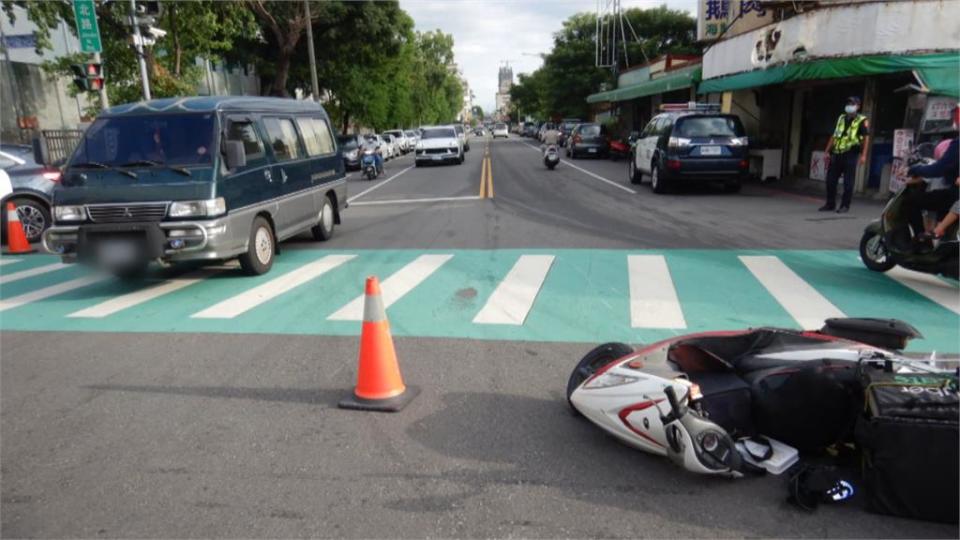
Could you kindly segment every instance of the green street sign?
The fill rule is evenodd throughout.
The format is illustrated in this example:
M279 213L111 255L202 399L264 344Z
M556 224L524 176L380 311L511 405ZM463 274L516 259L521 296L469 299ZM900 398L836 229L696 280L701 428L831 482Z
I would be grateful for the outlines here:
M80 48L81 52L94 53L98 53L102 51L102 47L100 35L96 17L94 0L73 0L73 6L75 17L77 32L80 43Z

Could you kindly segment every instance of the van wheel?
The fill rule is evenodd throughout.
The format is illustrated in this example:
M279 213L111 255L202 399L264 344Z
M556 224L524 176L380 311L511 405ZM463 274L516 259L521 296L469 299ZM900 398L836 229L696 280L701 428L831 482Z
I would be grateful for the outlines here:
M320 222L315 226L311 230L313 237L316 241L324 241L328 240L333 236L335 227L335 217L333 207L329 197L325 197L321 211Z
M260 275L269 271L273 264L275 252L275 241L272 228L268 221L259 215L253 220L247 251L239 257L241 268L249 275Z

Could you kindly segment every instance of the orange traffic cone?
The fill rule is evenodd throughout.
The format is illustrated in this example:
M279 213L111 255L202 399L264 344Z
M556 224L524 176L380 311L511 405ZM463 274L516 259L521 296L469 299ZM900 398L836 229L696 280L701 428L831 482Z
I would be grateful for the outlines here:
M21 223L14 203L8 201L7 206L7 249L4 253L11 254L21 254L34 252L35 250L29 243L27 239Z
M367 277L364 306L364 318L362 327L357 384L352 394L338 403L341 408L375 411L398 412L420 393L418 388L405 386L400 371L384 307L378 280L375 276Z

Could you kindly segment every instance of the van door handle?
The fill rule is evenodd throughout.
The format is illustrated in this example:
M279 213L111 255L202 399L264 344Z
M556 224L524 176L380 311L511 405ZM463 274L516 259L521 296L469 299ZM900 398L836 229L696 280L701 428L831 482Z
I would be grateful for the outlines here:
M272 183L272 175L270 170L265 168L264 172L264 176L267 181L271 183Z
M285 172L285 170L281 169L281 173L282 183L286 183L287 181L287 175Z

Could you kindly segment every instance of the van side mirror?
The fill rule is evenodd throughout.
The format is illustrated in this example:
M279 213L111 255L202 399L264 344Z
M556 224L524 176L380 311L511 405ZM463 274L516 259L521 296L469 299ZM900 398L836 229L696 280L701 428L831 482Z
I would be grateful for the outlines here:
M639 132L635 131L632 131L629 136L628 141L632 143L638 140L640 136Z
M247 162L246 158L245 149L242 141L231 141L229 140L224 142L224 149L223 147L227 169L232 170L246 166Z
M34 138L32 142L34 159L37 164L41 166L47 166L51 164L48 142L45 136L42 135Z

